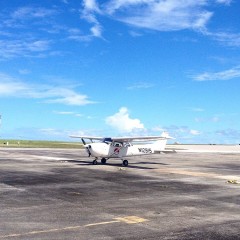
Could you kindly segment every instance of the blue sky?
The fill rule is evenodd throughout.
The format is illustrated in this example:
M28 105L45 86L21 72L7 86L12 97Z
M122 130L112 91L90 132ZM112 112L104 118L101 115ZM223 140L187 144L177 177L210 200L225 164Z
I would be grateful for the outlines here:
M8 1L0 0L0 113L2 117L0 132L0 138L9 138L63 140L69 140L68 134L103 136L158 135L167 130L180 143L240 143L240 110L239 106L240 72L240 23L239 18L240 2L236 0L110 0L103 1L97 0L53 0L49 1L17 0Z

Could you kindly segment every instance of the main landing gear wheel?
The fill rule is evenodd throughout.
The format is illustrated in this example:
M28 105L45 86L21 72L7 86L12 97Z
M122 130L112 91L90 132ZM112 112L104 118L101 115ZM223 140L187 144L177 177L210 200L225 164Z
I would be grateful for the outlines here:
M127 167L128 165L128 161L127 160L123 160L123 164L122 162L123 166Z
M102 158L101 161L102 164L106 164L107 159L106 158Z
M95 165L97 165L97 163L98 165L97 160L93 160L92 164Z

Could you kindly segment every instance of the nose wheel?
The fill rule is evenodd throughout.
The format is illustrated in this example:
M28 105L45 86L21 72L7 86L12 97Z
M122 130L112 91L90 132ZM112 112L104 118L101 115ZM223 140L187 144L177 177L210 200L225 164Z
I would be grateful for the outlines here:
M92 164L95 165L99 164L98 163L96 158L95 160L93 160Z
M126 167L128 166L128 161L127 160L123 160L122 165Z

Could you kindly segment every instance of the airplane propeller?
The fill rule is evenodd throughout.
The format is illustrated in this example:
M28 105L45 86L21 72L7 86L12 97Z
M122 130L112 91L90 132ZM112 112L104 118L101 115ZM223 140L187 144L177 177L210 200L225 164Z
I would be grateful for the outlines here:
M82 138L81 137L82 142L86 149L88 153L88 157L92 156L91 155L91 152L90 151L91 145L86 146L86 143L84 139Z
M86 145L86 143L84 139L82 138L81 138L83 145Z
M91 156L91 152L90 151L91 145L88 145L86 148L86 149L88 153L88 157L90 157Z

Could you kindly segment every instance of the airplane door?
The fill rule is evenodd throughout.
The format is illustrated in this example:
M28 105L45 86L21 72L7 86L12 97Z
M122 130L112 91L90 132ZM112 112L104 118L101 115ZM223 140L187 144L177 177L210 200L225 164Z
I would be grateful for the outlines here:
M120 157L120 158L126 155L125 152L126 154L126 148L123 144L118 142L115 142L111 145L110 150L110 156L113 157Z

